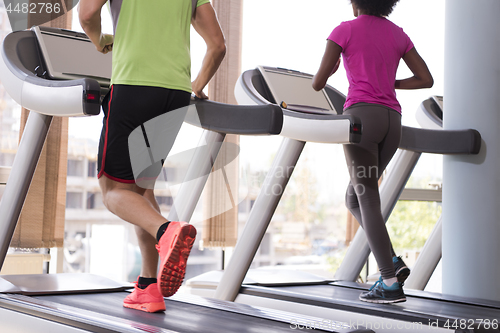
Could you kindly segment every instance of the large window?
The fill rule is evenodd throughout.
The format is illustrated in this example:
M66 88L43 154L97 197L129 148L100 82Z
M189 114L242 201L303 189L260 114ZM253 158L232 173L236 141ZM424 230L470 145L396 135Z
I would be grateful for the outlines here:
M1 153L0 151L0 166L12 166L14 160L15 154L11 153Z
M68 159L67 170L67 176L83 177L84 175L84 164L83 160L72 159Z
M97 161L89 161L88 164L88 171L87 173L88 177L97 177Z
M83 193L79 192L67 192L66 195L66 208L73 209L82 209L83 207Z
M87 195L86 208L89 209L105 209L105 207L103 203L102 196L101 192L88 192Z
M173 198L170 196L156 196L156 201L157 199L158 204L161 208L161 206L167 207L171 207L173 203Z

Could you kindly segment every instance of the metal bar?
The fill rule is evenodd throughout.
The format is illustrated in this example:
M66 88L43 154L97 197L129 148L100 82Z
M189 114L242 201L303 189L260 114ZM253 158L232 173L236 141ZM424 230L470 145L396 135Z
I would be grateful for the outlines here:
M204 130L195 153L186 173L185 180L182 184L177 194L172 207L168 216L168 220L173 221L190 221L190 220L204 188L223 142L226 134Z
M425 201L438 202L442 202L442 189L423 189L409 188L405 188L401 194L399 200L414 201Z
M45 140L53 117L34 112L30 112L13 164L2 199L0 203L0 270L3 264L23 206L40 157Z
M215 292L215 298L228 301L234 301L237 295L257 250L262 240L294 169L306 142L284 138L271 168L267 175L259 195L256 200L249 216L248 220L231 257L230 261Z
M440 217L433 229L430 235L417 259L409 277L405 282L405 287L410 289L423 290L429 281L442 256L442 217Z
M421 153L405 150L398 150L393 159L393 165L384 177L380 187L381 207L384 220L387 221L403 190L405 185L420 157ZM350 245L344 258L334 277L337 280L352 281L356 281L368 258L370 250L364 229L359 228L353 240Z

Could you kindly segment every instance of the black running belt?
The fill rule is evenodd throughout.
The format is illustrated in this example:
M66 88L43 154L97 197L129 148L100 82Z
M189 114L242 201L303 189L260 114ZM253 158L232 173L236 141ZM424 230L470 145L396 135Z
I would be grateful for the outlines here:
M290 323L277 321L223 310L218 310L204 306L166 299L166 312L154 313L148 313L123 307L123 299L127 296L128 292L116 292L114 293L44 296L35 296L39 300L48 301L102 314L152 326L185 333L203 333L236 332L240 333L267 332L289 332L294 318L290 318ZM304 331L324 332L325 331L316 329ZM348 332L351 330L341 330L341 332Z
M367 290L355 282L350 285L340 285L343 283L333 283L329 285L296 286L278 287L263 287L247 285L243 286L240 292L241 294L273 299L352 312L391 319L400 320L408 322L420 322L426 325L430 322L437 323L439 327L443 327L447 324L453 323L455 319L461 319L470 324L474 320L486 320L499 322L500 314L500 302L496 302L481 300L468 300L450 297L443 299L441 294L410 290L406 291L407 302L388 305L362 302L358 299L361 292Z

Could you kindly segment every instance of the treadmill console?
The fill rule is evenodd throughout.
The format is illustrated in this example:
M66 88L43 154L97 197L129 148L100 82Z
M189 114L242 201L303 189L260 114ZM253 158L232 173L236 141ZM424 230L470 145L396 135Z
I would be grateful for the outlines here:
M259 66L258 69L262 75L267 85L277 104L294 111L309 113L324 114L335 114L336 110L328 95L324 89L318 92L312 88L312 75L288 69Z
M441 130L442 129L443 113L443 96L432 96L422 102L417 110L416 115L417 121L422 128Z
M42 56L45 61L47 75L50 79L63 80L71 80L83 78L92 78L99 82L100 86L108 87L111 79L111 52L104 54L98 52L86 34L63 29L36 26L31 29L36 35Z

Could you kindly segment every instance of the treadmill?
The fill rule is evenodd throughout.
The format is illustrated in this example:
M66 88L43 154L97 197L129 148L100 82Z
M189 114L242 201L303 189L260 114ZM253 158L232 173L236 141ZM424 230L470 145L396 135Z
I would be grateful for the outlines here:
M2 332L232 332L283 332L300 323L310 323L302 329L324 332L374 332L370 330L356 330L342 323L334 323L327 327L321 327L319 318L222 301L178 294L166 300L166 313L149 313L123 308L122 302L131 286L90 274L43 274L39 275L0 275L0 323ZM105 78L86 77L85 72L72 79L51 78L46 66L50 60L41 48L40 32L50 35L58 46L57 51L66 50L68 43L91 43L85 35L67 30L41 27L36 31L17 31L6 36L0 49L0 78L9 94L21 105L31 110L0 205L0 266L4 260L53 116L88 116L100 114L100 102L108 89ZM205 129L202 138L206 143L204 147L196 151L193 161L201 163L188 169L189 186L181 187L177 200L194 195L188 191L202 189L209 172L199 170L211 167L226 133L246 135L275 135L281 132L283 121L282 109L276 105L254 106L237 106L199 100L194 102L184 119ZM191 213L189 204L175 204L175 210L170 214L181 217Z
M370 286L355 282L370 252L364 231L360 228L333 280L323 280L313 276L293 277L291 272L263 272L258 269L248 272L251 262L274 213L279 196L263 189L256 200L242 234L229 263L224 272L213 272L187 282L195 294L197 285L206 287L198 289L219 299L254 305L265 305L272 308L346 321L361 321L369 329L373 329L377 332L388 332L397 328L406 331L460 331L467 328L471 332L498 331L497 323L500 317L500 303L487 300L472 299L406 289L407 302L389 305L360 302L358 296ZM422 153L454 154L478 154L481 143L480 134L474 130L446 131L414 128L403 126L400 148L394 158L393 166L384 177L380 188L383 216L387 220L399 197L414 167ZM262 68L243 72L236 88L236 95L239 103L248 104L250 100L260 105L278 102L282 98L275 98L269 87L275 83L267 81ZM285 137L274 163L279 164L283 156L289 156L289 150L295 153L286 142L294 139ZM278 68L271 68L274 73L283 73L284 77L297 72ZM424 107L434 108L429 114L435 115L440 103L424 103ZM264 184L278 181L274 175L272 167ZM336 100L340 107L335 109L340 114L344 100ZM336 91L328 85L324 90L331 95ZM278 282L272 282L281 276L286 278ZM294 96L300 92L292 91L288 94ZM287 180L279 182L284 188ZM485 321L496 325L483 325ZM247 240L253 236L252 244ZM300 72L301 77L308 75ZM212 288L217 285L215 293ZM286 164L292 167L296 164Z

